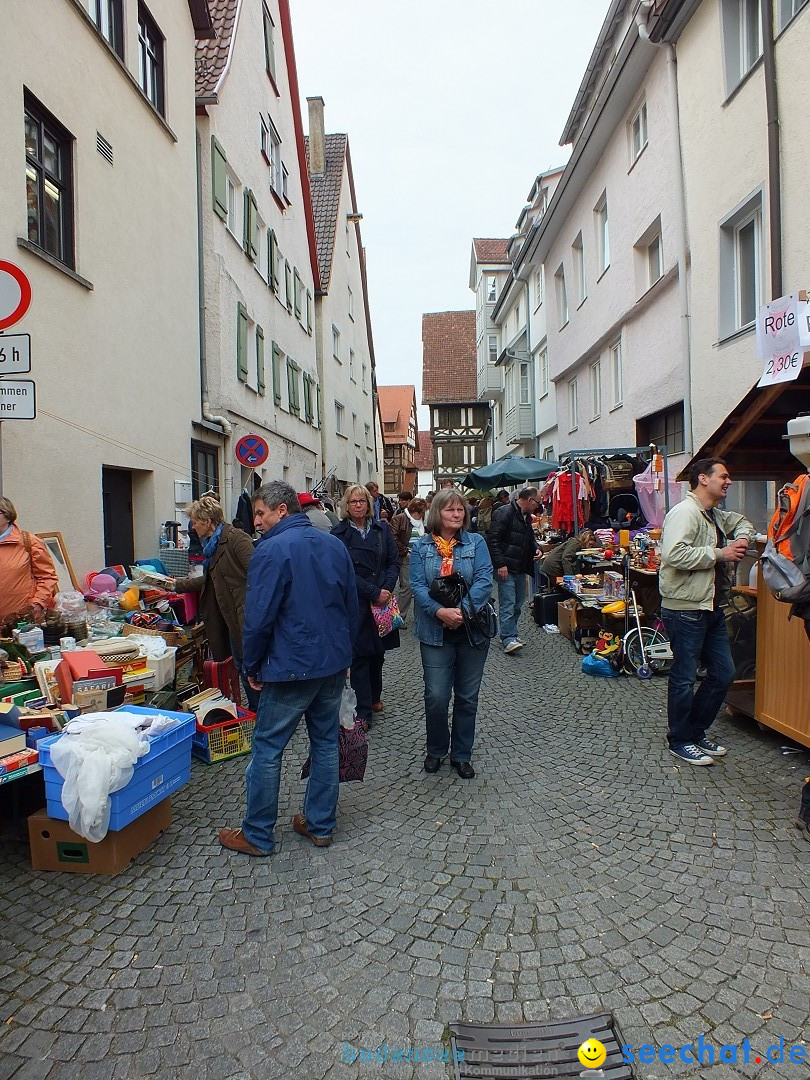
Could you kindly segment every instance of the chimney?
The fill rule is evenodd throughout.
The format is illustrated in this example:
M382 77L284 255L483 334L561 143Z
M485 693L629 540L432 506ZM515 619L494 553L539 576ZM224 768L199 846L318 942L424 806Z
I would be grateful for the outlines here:
M325 153L324 101L321 96L307 98L309 117L309 172L314 175L324 175L326 170Z

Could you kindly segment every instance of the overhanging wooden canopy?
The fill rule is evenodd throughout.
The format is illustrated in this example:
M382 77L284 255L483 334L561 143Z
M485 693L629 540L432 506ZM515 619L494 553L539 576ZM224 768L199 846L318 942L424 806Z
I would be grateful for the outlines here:
M689 465L694 461L707 457L721 457L727 459L732 477L737 480L771 480L783 483L792 479L801 471L802 465L790 452L788 441L784 437L787 432L787 422L803 412L810 412L810 353L806 353L799 377L794 381L763 388L753 387L721 425L693 456L690 462L678 475L677 480L685 480Z

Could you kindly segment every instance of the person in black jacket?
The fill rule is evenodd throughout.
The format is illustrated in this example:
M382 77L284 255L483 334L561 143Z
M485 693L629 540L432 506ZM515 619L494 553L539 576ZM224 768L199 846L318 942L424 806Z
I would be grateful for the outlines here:
M341 501L343 519L331 532L345 544L353 561L360 612L351 665L350 681L357 697L357 718L371 726L372 714L382 711L382 674L385 652L400 645L399 631L395 630L380 638L370 604L386 604L391 598L399 575L399 555L394 537L388 524L375 520L372 498L368 489L356 483L347 488Z
M536 546L531 523L531 515L539 505L537 487L528 487L520 490L512 501L494 511L487 536L487 540L498 584L498 609L501 639L505 653L513 655L526 645L517 637L517 623L522 605L526 596L526 575L533 573Z

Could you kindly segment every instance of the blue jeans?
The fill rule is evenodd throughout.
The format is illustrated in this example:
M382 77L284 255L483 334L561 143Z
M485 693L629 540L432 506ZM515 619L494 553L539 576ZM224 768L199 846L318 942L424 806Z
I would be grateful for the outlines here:
M471 757L475 734L475 725L480 685L488 650L488 642L478 650L465 639L456 641L446 640L442 646L420 644L425 685L426 751L428 755L443 759L450 750L451 761L468 762ZM451 692L453 696L452 730L449 725L448 716Z
M246 771L247 807L242 829L247 840L263 852L274 851L274 829L277 819L282 754L293 735L303 713L310 741L311 769L304 797L303 812L311 833L319 837L329 836L335 828L339 788L338 759L339 712L346 671L317 679L265 684L261 692L252 743L252 756Z
M510 571L506 579L502 580L496 573L496 578L498 589L498 611L501 639L504 645L509 642L516 639L518 633L517 624L521 609L526 597L526 575L522 573L514 573Z
M661 616L670 639L674 660L669 672L668 695L668 741L671 747L699 742L714 721L734 676L734 665L723 611L674 610L661 607ZM708 672L695 693L694 688L698 669L703 663Z

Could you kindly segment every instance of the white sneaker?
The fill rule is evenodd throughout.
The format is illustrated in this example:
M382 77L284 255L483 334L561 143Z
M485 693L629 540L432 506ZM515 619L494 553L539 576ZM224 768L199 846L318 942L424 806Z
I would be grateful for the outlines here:
M722 757L728 753L727 748L710 740L708 737L705 736L695 744L701 752L712 757Z
M513 654L520 650L524 647L524 643L516 639L511 640L504 644L504 652L507 654Z

